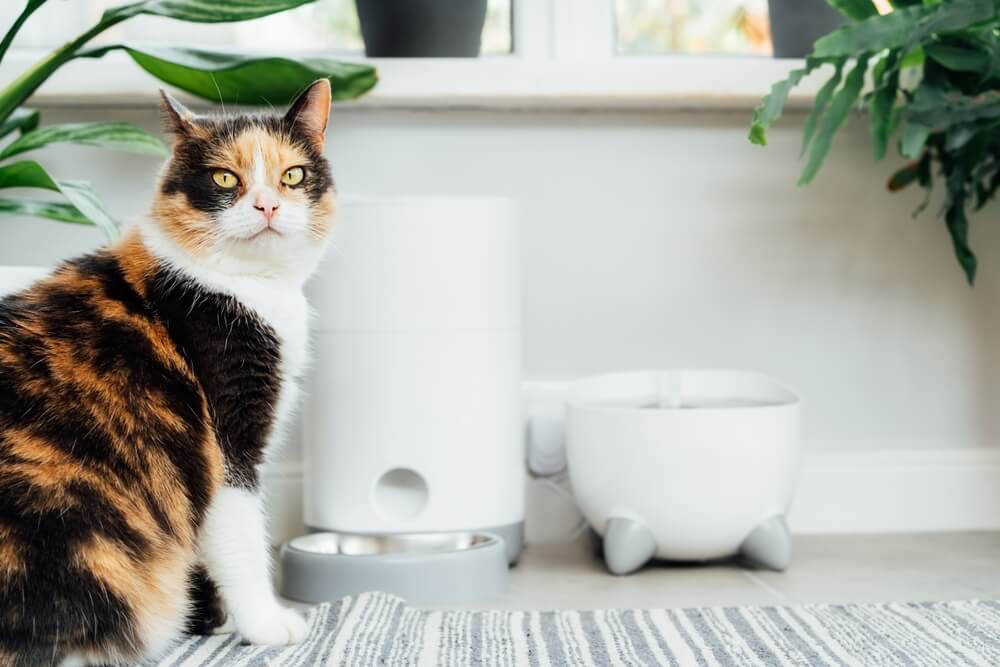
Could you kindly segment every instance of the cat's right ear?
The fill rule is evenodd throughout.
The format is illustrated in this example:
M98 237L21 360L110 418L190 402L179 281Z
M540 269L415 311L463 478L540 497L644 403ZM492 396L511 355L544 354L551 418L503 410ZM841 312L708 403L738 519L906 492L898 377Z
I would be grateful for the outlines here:
M164 126L164 131L172 134L179 139L191 136L195 130L195 115L176 99L160 87L161 105L161 110Z

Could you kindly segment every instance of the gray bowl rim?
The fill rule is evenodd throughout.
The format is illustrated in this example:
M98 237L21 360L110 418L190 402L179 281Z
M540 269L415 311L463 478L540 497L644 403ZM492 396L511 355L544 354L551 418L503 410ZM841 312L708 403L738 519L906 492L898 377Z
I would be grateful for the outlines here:
M373 560L377 559L388 560L398 559L403 560L443 558L489 548L504 548L504 541L502 537L493 533L477 531L439 531L386 533L374 534L325 530L298 536L287 541L281 548L314 557L334 559L364 559ZM485 538L482 542L462 549L404 551L384 553L362 554L323 553L296 547L294 543L300 539L325 534L341 536L368 538L422 536L448 536L464 534Z

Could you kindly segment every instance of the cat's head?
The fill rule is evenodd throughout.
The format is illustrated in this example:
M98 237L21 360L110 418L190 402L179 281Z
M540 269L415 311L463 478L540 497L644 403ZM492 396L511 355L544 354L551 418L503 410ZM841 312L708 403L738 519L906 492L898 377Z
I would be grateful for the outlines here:
M323 154L331 97L330 82L320 79L303 92L284 115L196 116L162 90L162 108L167 130L174 135L173 154L165 166L153 205L152 230L157 238L183 259L224 272L294 273L314 265L327 241L335 209L335 192L329 165Z

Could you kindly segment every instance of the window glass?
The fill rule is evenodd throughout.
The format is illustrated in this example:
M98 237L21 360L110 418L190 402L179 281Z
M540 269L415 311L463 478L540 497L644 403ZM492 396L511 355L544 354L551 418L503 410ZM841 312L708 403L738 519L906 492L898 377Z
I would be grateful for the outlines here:
M149 43L181 45L195 47L232 48L289 51L328 51L358 54L364 53L354 0L319 0L293 10L251 21L228 24L194 24L156 17L137 17L112 28L97 39L94 43L108 43L121 40L133 40ZM126 0L63 0L46 4L33 16L20 35L16 46L53 48L84 31L98 20L104 9L124 4ZM508 54L512 47L511 0L488 0L488 12L483 34L483 54ZM22 2L3 0L0 4L0 27L9 26L22 8Z
M712 54L772 54L767 0L615 0L615 11L618 53L625 55L650 55L672 53Z

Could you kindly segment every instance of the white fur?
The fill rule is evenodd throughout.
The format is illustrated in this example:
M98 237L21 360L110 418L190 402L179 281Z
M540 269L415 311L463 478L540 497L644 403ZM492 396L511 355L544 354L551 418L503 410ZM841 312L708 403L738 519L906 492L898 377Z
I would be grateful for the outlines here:
M282 201L271 223L281 234L266 233L266 238L247 239L266 224L260 212L252 208L258 189L271 186L262 182L264 170L258 149L252 180L242 198L219 217L222 233L212 246L192 255L150 221L141 222L139 229L146 247L161 260L205 288L233 296L274 330L279 341L281 386L276 407L275 423L265 456L274 451L297 404L298 381L308 361L308 331L309 311L302 287L316 267L326 247L309 237L309 207ZM212 579L217 583L229 617L238 632L253 644L296 644L305 638L306 624L296 613L281 606L274 595L271 582L269 543L266 534L260 495L243 489L224 487L212 501L200 534L201 555Z
M265 185L266 181L265 162L263 156L261 147L258 144L255 149L255 157L253 169L253 185Z
M307 635L307 624L297 613L280 605L272 590L269 552L260 499L258 495L243 489L225 487L217 493L211 504L204 523L201 540L202 558L210 575L217 585L236 629L243 638L253 644L276 645L300 643Z

